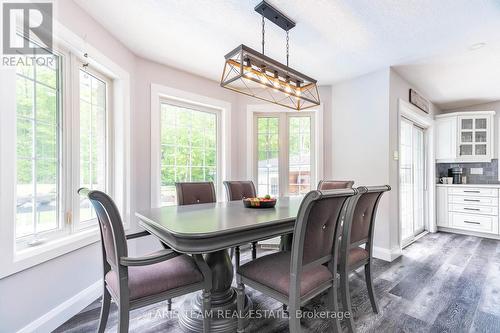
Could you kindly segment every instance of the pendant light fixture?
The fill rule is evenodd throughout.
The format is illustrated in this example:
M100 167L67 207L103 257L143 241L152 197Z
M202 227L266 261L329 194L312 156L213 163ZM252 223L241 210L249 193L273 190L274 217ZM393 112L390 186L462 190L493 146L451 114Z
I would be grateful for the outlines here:
M263 100L299 111L320 105L319 93L317 87L317 81L289 67L289 30L296 26L294 22L264 0L254 8L262 17L262 53L242 44L227 54L221 81L221 86L228 89ZM286 32L286 65L279 62L265 55L265 18L276 24Z

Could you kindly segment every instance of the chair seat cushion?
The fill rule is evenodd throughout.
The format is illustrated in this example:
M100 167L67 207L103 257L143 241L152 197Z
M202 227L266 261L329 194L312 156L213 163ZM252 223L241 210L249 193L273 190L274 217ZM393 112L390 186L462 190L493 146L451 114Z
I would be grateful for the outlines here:
M242 276L273 289L285 295L289 296L290 278L290 268L291 252L280 252L261 257L244 265L239 268L238 273ZM300 296L306 295L314 289L323 283L332 280L332 275L327 266L319 265L308 268L302 271L300 287Z
M180 287L203 281L203 276L196 264L193 258L187 255L181 255L159 263L142 266L129 266L128 271L128 278L129 296L131 300L153 295L157 294ZM110 289L118 296L118 274L112 270L105 275L105 280Z
M349 252L348 261L347 259L348 266L352 266L361 261L368 258L368 251L360 247L350 248Z

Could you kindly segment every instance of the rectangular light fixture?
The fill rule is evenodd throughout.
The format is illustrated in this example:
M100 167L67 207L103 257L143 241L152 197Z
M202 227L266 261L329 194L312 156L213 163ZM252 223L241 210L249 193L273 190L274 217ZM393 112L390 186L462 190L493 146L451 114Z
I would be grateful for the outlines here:
M249 47L242 44L227 54L224 69L221 80L221 86L228 89L266 101L299 111L320 105L319 93L317 87L317 81L273 59L268 57Z

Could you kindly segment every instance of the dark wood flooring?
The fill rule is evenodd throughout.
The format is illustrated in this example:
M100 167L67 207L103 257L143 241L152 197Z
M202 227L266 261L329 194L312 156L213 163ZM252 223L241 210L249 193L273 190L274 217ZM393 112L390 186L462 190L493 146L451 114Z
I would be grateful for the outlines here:
M447 233L427 234L405 249L402 256L391 263L376 260L374 266L374 283L379 302L380 314L374 314L371 308L364 281L363 271L355 272L350 279L354 316L358 332L500 332L500 241ZM166 303L159 303L152 306L132 311L129 332L181 332L177 322L166 309ZM96 332L101 302L97 300L58 328L54 332ZM269 333L274 332L288 332L287 320L282 318L253 319L248 328L249 332ZM254 309L281 310L281 304L247 287L247 292L254 302ZM307 319L302 322L304 332L330 332L324 319ZM307 310L324 310L324 297L319 297L306 306ZM114 304L107 327L108 332L116 332L117 318ZM174 311L180 307L184 298L178 298L173 301ZM250 255L249 251L245 251L241 260L248 260ZM259 257L271 251L259 249Z

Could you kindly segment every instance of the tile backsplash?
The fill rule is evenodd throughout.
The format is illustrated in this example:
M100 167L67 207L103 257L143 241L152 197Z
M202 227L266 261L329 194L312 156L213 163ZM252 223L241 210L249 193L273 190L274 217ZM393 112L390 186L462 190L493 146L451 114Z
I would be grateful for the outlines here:
M463 176L467 176L467 184L500 184L500 182L498 179L498 159L492 159L491 164L490 162L480 163L436 163L436 176L439 178L448 176L448 169L454 167L459 167L463 168ZM483 168L483 175L470 174L472 168Z

